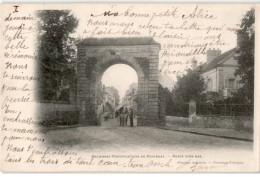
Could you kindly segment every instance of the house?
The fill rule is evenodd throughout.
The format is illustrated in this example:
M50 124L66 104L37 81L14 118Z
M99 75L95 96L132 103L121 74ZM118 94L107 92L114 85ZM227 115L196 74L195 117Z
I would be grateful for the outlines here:
M103 94L103 99L102 101L105 107L104 109L106 109L103 111L114 111L116 108L116 99L113 92L113 88L111 87L105 87L105 85L103 85L103 89L102 96Z
M134 111L137 111L137 105L136 101L137 95L138 84L136 83L132 83L134 84L131 84L125 94L125 95L122 100L122 105L131 108L129 107L133 108Z
M235 75L236 68L238 67L238 63L237 62L234 58L236 48L232 48L234 49L229 50L222 54L220 50L218 49L209 49L207 52L207 62L200 66L199 69L201 73L201 76L205 79L206 85L206 91L213 92L218 92L219 94L222 98L226 98L232 96L232 93L236 92L241 86L240 82L239 84L240 77Z

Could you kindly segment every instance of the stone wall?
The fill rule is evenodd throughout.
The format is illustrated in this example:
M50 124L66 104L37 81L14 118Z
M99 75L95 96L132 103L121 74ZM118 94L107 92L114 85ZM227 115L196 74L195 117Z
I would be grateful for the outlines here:
M253 119L248 117L240 117L222 116L218 116L220 117L214 116L210 117L202 116L196 116L196 118L190 123L187 117L182 117L166 116L166 124L175 126L180 127L184 127L203 128L216 128L229 129L242 130L253 131Z
M70 104L52 103L36 103L36 110L39 110L35 113L39 121L44 121L44 125L54 125L71 124L75 124L79 122L78 117L78 113L75 104Z
M160 45L155 43L143 44L136 44L133 39L130 45L113 46L113 44L106 46L102 46L102 39L100 39L99 43L91 43L91 45L87 43L83 43L78 46L77 80L77 109L79 113L81 123L89 125L97 125L98 116L97 115L97 108L99 104L100 90L102 89L101 80L103 74L107 68L115 64L126 64L132 67L137 72L138 78L138 88L137 99L138 103L137 114L136 112L138 118L137 123L138 126L153 126L158 124L158 65Z
M218 116L220 117L214 116L209 117L205 116L197 116L196 118L190 126L204 128L221 128L230 129L243 130L245 129L251 131L253 130L253 119L249 117L235 116L237 117L227 116Z

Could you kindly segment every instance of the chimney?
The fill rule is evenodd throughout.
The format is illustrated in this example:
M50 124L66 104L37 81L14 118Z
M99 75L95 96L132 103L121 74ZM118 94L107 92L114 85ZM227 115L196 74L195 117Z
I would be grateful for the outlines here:
M207 62L211 61L211 60L220 55L221 55L221 50L213 48L214 49L210 49L210 47L207 52Z

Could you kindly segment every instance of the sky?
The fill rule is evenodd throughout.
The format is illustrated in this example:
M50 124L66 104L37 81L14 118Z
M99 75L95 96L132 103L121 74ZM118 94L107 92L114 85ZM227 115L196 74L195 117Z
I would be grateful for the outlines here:
M91 14L102 14L106 10L111 10L111 12L124 12L127 8L127 7L133 5L109 3L111 4L93 4L87 9L73 6L72 12L79 20L79 24L73 37L78 37L83 38L90 37L90 33L84 33L84 31L93 31L97 26L88 25L89 20L92 19L101 21L110 20L117 22L134 22L137 24L146 24L150 19L140 18L131 18L103 17L99 17L95 18L91 17ZM207 13L216 15L218 19L211 21L204 19L199 19L193 20L199 24L206 25L219 26L223 24L230 27L238 27L244 14L250 9L252 5L242 4L239 5L235 4L228 4L222 5L216 4L210 5L200 4L199 7L203 9L203 13ZM125 92L131 83L137 82L136 72L130 67L121 65L116 65L109 68L104 74L102 80L103 84L109 86L113 86L119 90L120 97L122 98ZM178 6L178 11L185 13L190 12L197 6L194 4L159 4L155 5L145 4L135 5L133 11L143 13L160 12L164 12L168 9L171 10ZM223 31L221 33L221 37L227 45L213 47L221 50L223 53L235 47L237 38L235 32ZM177 44L181 41L173 39L165 39L154 37L155 41L160 43L162 47L159 53L159 69L165 61L180 61L179 57L163 58L162 53L166 50L164 46L170 43ZM178 24L180 20L176 20L167 18L154 18L152 22L155 24L163 24L168 23ZM196 31L177 31L178 34L189 36L204 35L204 32ZM186 65L175 65L167 67L171 70L177 70L181 72L185 71ZM195 59L200 63L206 62L206 55L195 55ZM99 38L106 37L136 37L134 36L126 36L102 34L103 35L93 36ZM180 49L171 48L167 52L178 52ZM142 31L145 36L149 36L149 30L146 29ZM176 81L176 74L168 74L172 79ZM105 30L108 26L100 26L99 29ZM208 35L216 33L213 29ZM180 58L184 60L188 58Z
M119 92L119 95L121 99L121 101L124 96L126 91L129 87L130 84L139 82L138 81L138 79L136 71L131 67L125 64L117 64L108 68L104 73L101 80L102 84L103 84L106 86L112 86L116 88Z

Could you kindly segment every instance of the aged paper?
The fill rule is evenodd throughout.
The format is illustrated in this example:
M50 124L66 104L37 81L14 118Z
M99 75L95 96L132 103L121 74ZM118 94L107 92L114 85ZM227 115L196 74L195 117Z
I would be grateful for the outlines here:
M98 3L76 4L1 4L1 48L1 170L17 172L259 172L259 166L259 95L259 84L256 78L259 74L259 50L253 50L259 48L259 30L260 6L253 4L158 4ZM109 68L115 70L109 74Z

